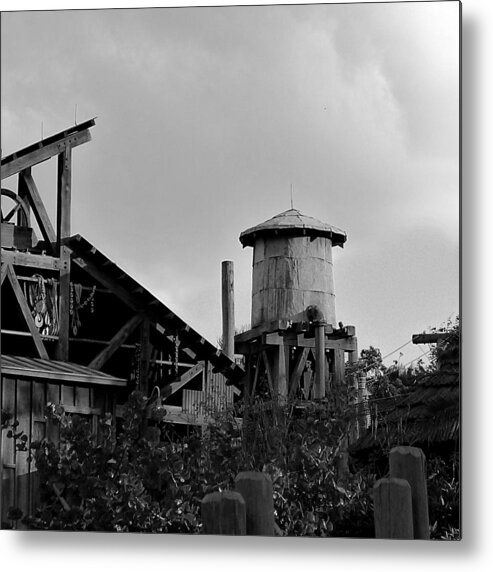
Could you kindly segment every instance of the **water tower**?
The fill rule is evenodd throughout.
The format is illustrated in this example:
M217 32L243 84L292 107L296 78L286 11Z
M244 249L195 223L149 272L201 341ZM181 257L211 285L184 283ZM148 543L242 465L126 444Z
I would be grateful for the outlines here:
M245 388L248 394L285 398L289 396L307 399L322 399L328 395L331 384L343 384L346 356L350 362L357 360L357 343L354 326L344 326L336 321L332 252L332 247L343 246L347 237L344 231L301 213L295 209L291 209L241 233L240 240L243 246L253 246L251 330L235 336L235 351L245 356L247 372Z

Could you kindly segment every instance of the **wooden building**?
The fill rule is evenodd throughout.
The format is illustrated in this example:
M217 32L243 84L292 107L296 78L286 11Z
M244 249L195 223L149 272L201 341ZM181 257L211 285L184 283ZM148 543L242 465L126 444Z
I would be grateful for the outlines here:
M15 439L7 439L7 419L17 419L29 442L54 435L44 416L46 403L61 404L67 412L88 416L97 427L97 419L106 412L116 413L131 390L138 389L149 395L160 395L167 413L165 421L179 424L201 424L206 421L208 408L224 408L232 404L234 396L240 392L235 385L244 375L243 369L231 358L205 339L171 310L84 238L71 232L71 174L74 149L90 140L95 121L90 120L38 142L1 160L2 198L1 245L1 322L2 368L0 398L2 413L2 431L0 472L2 522L10 505L29 510L35 498L35 481L27 452L17 452ZM36 184L34 173L36 165L52 159L57 162L56 180L53 184L57 207L56 222L51 220Z

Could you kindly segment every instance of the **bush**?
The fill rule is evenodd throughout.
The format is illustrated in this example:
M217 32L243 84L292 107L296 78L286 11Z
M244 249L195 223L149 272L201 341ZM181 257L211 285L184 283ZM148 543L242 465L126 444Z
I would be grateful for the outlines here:
M159 422L162 418L157 410L156 422L163 435L157 446L145 436L144 427L150 403L142 394L134 391L125 407L119 431L110 415L100 420L97 435L92 432L90 424L78 415L67 415L60 406L49 405L46 415L60 426L61 441L58 445L46 440L31 444L31 451L41 482L41 502L35 513L22 519L32 529L198 533L201 529L200 502L207 493L234 487L234 477L243 470L259 470L270 474L273 483L275 515L278 534L300 536L373 536L371 499L369 492L375 476L360 472L350 476L340 459L348 421L334 419L323 405L312 404L300 407L295 404L255 403L245 410L226 413L203 433L199 429L186 437L171 434L171 426ZM240 414L243 418L242 425L237 421Z

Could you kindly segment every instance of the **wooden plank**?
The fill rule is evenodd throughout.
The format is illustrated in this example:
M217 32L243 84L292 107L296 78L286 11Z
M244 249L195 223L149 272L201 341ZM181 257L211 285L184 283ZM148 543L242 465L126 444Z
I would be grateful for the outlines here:
M297 359L291 375L289 387L289 396L292 397L295 395L298 389L302 373L305 367L307 358L309 354L309 348L303 348Z
M20 227L31 227L30 218L30 206L28 200L28 196L29 192L26 185L25 181L21 174L19 174L18 181L18 197L23 201L25 208L25 212L23 208L19 210L17 218L17 225Z
M145 315L141 314L136 314L116 333L105 348L90 362L89 367L98 370L104 365L120 346L143 320Z
M175 381L166 386L162 391L163 400L174 394L188 383L195 377L204 370L204 362L200 362L183 374Z
M26 451L17 451L16 456L16 506L25 514L29 513L30 503L30 493L31 489L30 482L30 474L31 464L28 460L29 456L29 447L31 440L31 398L32 385L30 381L22 380L17 380L17 392L16 403L17 413L16 418L19 423L17 431L22 432L27 436ZM17 524L17 529L24 529L25 527L19 520ZM16 440L16 444L20 444L20 440Z
M48 383L46 389L46 404L50 403L55 404L60 404L60 386ZM60 434L59 426L48 420L46 426L46 438L55 444L59 442Z
M57 174L57 233L56 237L58 250L60 249L62 241L70 236L71 230L71 182L72 160L71 147L67 147L58 155Z
M334 376L334 382L336 386L340 386L344 384L345 360L345 354L344 350L340 349L334 349L334 371L333 369Z
M22 180L26 190L26 195L28 202L32 209L46 244L51 245L56 242L56 235L36 185L31 175L31 170L30 168L20 172L20 181Z
M67 147L63 152L58 155L57 184L57 229L56 242L57 252L61 260L67 264L66 269L60 269L59 282L59 336L56 354L59 360L66 361L69 359L70 305L70 251L66 246L62 244L62 241L70 236L71 226L71 171L72 167L71 162L71 148Z
M102 416L103 412L103 407L92 407L88 405L87 406L79 405L75 405L62 402L62 405L66 413L84 415L91 415Z
M90 404L90 388L86 387L80 387L76 386L74 389L74 401L75 407L85 408L89 408Z
M74 406L75 404L75 389L73 386L69 386L64 384L62 384L61 389L61 400L62 404L69 406Z
M10 263L2 261L1 268L1 283L3 286L3 283L7 275L8 268L10 264ZM2 253L2 259L3 257L3 251Z
M32 403L31 426L31 442L40 441L46 436L46 421L44 417L44 410L46 403L46 384L41 382L32 382ZM39 502L39 481L37 472L33 463L31 467L30 492L30 501L29 511L32 515Z
M1 170L1 181L19 172L43 162L60 153L67 148L72 148L85 143L91 140L90 131L87 129L78 133L74 133L48 144L42 146L41 148L35 149L28 153L17 157L10 156L6 159L13 157L9 162L2 161Z
M269 389L273 398L275 397L274 387L274 383L271 370L267 353L264 349L261 353L265 368L266 372Z
M274 397L284 401L288 396L288 385L287 378L288 374L286 360L286 348L282 343L272 348L271 352L273 356L273 365L272 369L274 389L275 390Z
M2 250L2 258L3 262L8 262L14 265L30 267L49 270L59 270L67 267L67 262L63 261L58 258L47 255L35 254L24 252Z
M49 360L48 354L32 317L31 313L16 275L11 265L9 265L7 269L7 273L14 292L29 330L31 334L39 356L43 359Z
M262 357L261 353L257 354L257 358L254 376L252 384L251 392L251 396L255 395L256 386L257 386L260 368Z
M314 398L317 399L321 399L325 397L325 372L326 366L325 343L325 339L324 324L315 326L315 375Z
M450 333L441 332L443 333L435 332L437 333L420 334L416 334L412 336L412 344L428 344L437 343L438 341L445 340L450 337Z
M31 377L37 379L41 379L66 384L64 385L75 384L100 387L99 386L107 387L125 388L127 384L126 380L106 375L100 376L97 374L91 375L89 374L64 372L38 369L33 369L26 371L16 368L6 366L2 366L2 373L14 374L21 378L26 377Z

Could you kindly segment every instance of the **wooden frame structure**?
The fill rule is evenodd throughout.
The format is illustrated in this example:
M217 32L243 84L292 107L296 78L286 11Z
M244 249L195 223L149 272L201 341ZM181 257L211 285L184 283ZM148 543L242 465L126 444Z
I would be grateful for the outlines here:
M313 321L303 320L295 322L284 320L278 320L235 336L235 352L245 356L246 380L244 388L246 394L251 398L261 394L264 398L285 400L291 398L319 400L328 397L331 387L344 384L346 354L350 362L356 362L358 354L357 342L354 325L336 329L322 321ZM268 382L261 387L261 378Z
M2 412L21 417L28 442L50 435L50 428L42 423L44 407L49 402L61 404L67 412L89 416L97 427L97 418L108 411L115 415L131 389L138 389L148 396L159 394L169 415L164 419L170 423L199 425L205 422L204 407L230 405L240 392L233 384L243 379L244 371L233 359L218 349L95 247L80 235L71 236L72 149L91 140L90 130L96 122L92 119L3 158L1 162L2 193L17 204L2 220L1 276L2 298L2 381L0 396ZM28 452L11 455L16 444L6 439L6 426L2 431L2 457L0 461L1 507L2 521L10 504L32 505L32 488L31 469L27 462ZM33 176L33 167L51 159L57 160L56 183L56 222L52 223ZM41 236L39 242L31 225L32 220L36 220ZM5 179L10 186L15 176L16 191L3 188ZM20 484L20 477L29 481L29 485Z

